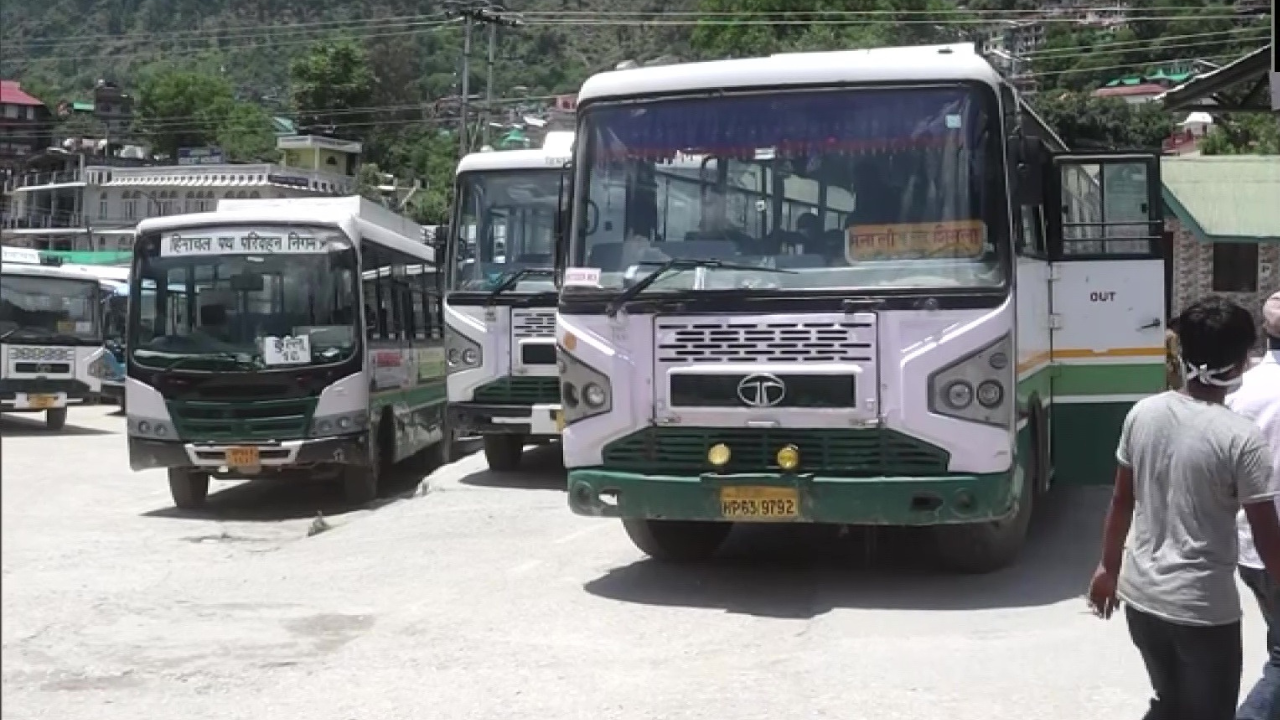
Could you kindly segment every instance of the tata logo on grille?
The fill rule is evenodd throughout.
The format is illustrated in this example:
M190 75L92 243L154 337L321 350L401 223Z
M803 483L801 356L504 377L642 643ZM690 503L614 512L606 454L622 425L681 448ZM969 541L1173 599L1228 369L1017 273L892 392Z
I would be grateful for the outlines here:
M742 379L737 386L737 396L747 406L760 408L773 407L782 402L786 394L786 387L780 378L771 374L753 374Z

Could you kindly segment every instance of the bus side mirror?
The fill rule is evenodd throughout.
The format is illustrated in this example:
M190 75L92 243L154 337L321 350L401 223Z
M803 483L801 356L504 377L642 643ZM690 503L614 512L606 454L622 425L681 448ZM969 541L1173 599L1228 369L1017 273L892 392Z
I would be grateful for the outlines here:
M1038 137L1019 134L1014 146L1016 155L1014 164L1016 175L1018 204L1024 206L1041 205L1045 199L1045 175L1048 165L1048 154L1043 143Z
M436 226L432 240L432 247L437 251L437 263L444 250L448 241L450 226L446 224Z

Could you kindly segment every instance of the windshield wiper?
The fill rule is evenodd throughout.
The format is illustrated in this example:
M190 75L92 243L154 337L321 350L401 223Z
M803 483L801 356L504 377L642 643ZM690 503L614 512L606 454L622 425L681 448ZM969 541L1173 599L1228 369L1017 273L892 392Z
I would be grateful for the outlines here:
M668 272L704 268L746 271L755 271L794 275L796 271L778 268L738 263L732 263L714 259L672 258L665 261L641 260L636 265L659 265L656 269L625 290L607 306L606 312L609 317L614 317L620 309Z
M499 295L515 287L519 282L523 278L531 275L554 276L555 272L554 268L523 268L509 273L500 280L498 284L486 298L486 304L490 306L494 303Z
M157 375L156 380L161 380L172 371L192 360L211 359L229 360L235 364L236 368L241 368L247 365L253 369L257 369L256 363L242 359L240 355L227 351L215 351L184 355L176 359L164 367Z

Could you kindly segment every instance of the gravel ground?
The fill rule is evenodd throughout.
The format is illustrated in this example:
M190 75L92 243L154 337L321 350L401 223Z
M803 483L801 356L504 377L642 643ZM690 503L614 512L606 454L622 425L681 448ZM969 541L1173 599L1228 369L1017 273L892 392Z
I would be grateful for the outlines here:
M1145 710L1146 678L1120 619L1105 623L1088 615L1080 596L1094 562L1105 488L1058 491L1038 515L1031 543L1018 566L988 577L943 576L914 550L912 538L839 536L819 529L763 528L738 534L717 564L695 568L667 568L645 561L616 522L576 517L568 511L555 447L529 451L528 471L511 477L490 473L477 455L436 471L416 492L420 478L401 477L373 507L345 513L334 486L252 484L217 486L204 513L173 510L162 473L129 471L121 417L110 406L73 410L67 432L53 435L28 418L6 415L0 423L2 438L3 544L3 719L166 720L185 717L308 720L647 718L1025 719L1139 718ZM1245 624L1249 682L1263 660L1261 621L1250 599ZM319 511L331 529L306 536Z

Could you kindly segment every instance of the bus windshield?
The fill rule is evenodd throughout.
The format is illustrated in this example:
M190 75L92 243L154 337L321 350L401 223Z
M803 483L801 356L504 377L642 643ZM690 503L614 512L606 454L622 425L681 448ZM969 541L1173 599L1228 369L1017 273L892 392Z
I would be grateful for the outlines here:
M1009 256L1006 203L1002 198L999 116L975 89L965 87L920 87L916 88L812 90L673 99L586 109L583 124L585 142L569 266L598 270L600 289L619 290L668 258L724 260L735 267L670 274L645 292L742 288L814 290L901 288L999 288L1007 285ZM743 264L788 269L787 273L742 270Z
M261 367L331 364L350 358L358 349L358 261L351 242L342 231L334 228L273 226L269 227L204 227L141 237L136 252L136 266L131 281L131 319L127 350L141 366L170 367L181 361L184 369L217 369L245 364Z
M462 174L459 181L459 216L451 239L453 250L448 289L466 291L491 291L513 272L523 269L552 269L555 261L555 226L563 171L558 170L517 170L474 172ZM550 275L527 275L508 292L555 292L555 287Z
M6 273L0 283L0 339L10 343L25 342L83 344L100 344L102 335L97 309L99 305L99 289L97 280L86 281L45 276Z

